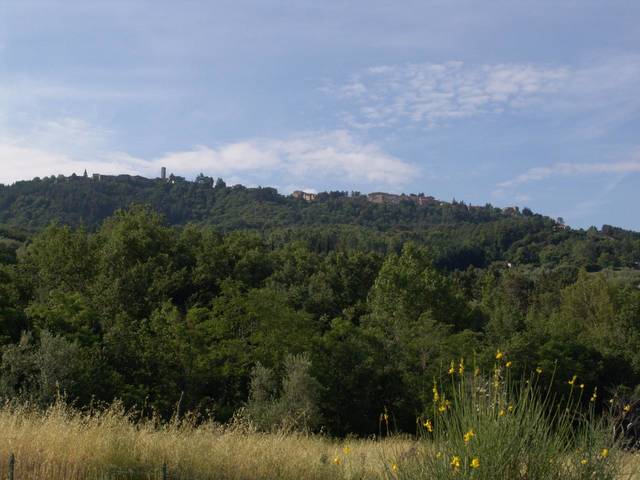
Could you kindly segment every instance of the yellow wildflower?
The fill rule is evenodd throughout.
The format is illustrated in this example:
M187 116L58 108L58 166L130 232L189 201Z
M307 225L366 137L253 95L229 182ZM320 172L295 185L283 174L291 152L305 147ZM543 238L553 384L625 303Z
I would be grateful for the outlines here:
M505 365L506 368L510 368L511 367L513 362L511 361L507 361Z
M441 451L438 451L436 454L436 458L438 459L442 458L443 454Z
M351 450L349 446L345 446L343 449L344 454L347 455L349 454Z
M541 367L537 367L536 369L536 373L539 375L542 374L543 370Z
M450 401L448 400L443 400L438 408L439 413L443 413L450 408Z
M472 431L474 430L469 430L468 432L464 434L463 439L465 444L467 444L475 435L476 434Z
M474 457L471 461L470 466L471 468L476 469L480 467L480 461L478 457Z
M440 397L439 394L437 387L437 386L434 382L433 391L433 399L434 403L436 403L438 402Z
M451 460L450 464L453 470L456 471L460 469L461 464L461 460L459 456L453 456Z
M393 463L391 467L392 471L395 472L397 471L398 467L396 463Z
M609 450L607 448L603 448L600 453L601 458L607 458L609 454Z
M459 366L458 371L461 376L464 374L465 367L464 363L464 359L461 358L459 364Z
M591 397L590 400L591 402L595 402L597 398L597 387L595 387Z
M341 464L341 460L340 458L336 456L333 460L333 462L335 465L339 465Z
M500 388L501 368L499 366L494 369L493 382L493 387L496 389Z
M588 461L587 459L583 459L579 462L583 465L585 465L589 462Z
M505 415L505 413L506 413L504 409L501 409L499 412L499 416L501 417Z
M451 360L450 367L447 374L452 375L455 373L455 364L453 360Z
M433 427L432 423L430 419L427 419L427 420L423 422L423 426L425 427L428 432L433 432Z
M504 354L499 350L497 350L496 357L495 355L496 360L501 360L504 356Z
M513 405L509 405L508 408L508 412L511 412L509 413L513 412L514 408Z
M577 378L577 376L575 375L573 375L572 379L567 382L568 384L572 386L574 385Z
M581 390L583 390L585 386L584 382L583 384L582 382L579 387L580 387Z
M626 404L625 406L624 404L623 411L625 413L629 413L631 409L631 408L630 404Z

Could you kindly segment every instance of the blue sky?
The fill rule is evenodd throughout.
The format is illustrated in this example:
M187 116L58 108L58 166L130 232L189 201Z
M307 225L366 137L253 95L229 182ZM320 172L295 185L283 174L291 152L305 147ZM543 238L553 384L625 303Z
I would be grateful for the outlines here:
M119 1L63 0L57 1L1 0L0 5L0 183L71 172L132 173L157 177L161 165L190 179L201 172L234 183L275 186L284 194L296 189L423 192L444 200L459 199L473 204L516 205L565 220L574 227L609 224L640 230L640 43L640 1L376 1Z

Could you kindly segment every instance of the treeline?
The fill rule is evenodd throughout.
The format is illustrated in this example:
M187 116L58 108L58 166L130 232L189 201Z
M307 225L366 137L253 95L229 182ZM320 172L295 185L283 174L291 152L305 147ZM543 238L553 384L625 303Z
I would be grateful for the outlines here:
M640 271L632 267L640 256L638 235L618 230L577 232L561 229L548 219L533 215L476 224L442 225L428 229L382 231L364 226L335 225L225 232L203 225L173 226L150 207L137 207L118 211L95 229L52 224L30 238L6 238L6 254L0 255L0 397L24 399L45 404L62 394L80 406L121 399L125 404L169 416L176 408L209 412L222 421L242 410L262 419L282 416L298 404L314 416L304 422L336 434L377 432L380 413L388 409L397 429L413 430L416 416L430 408L432 380L446 376L451 360L465 357L471 372L475 366L489 372L499 348L513 361L512 375L540 367L548 376L555 369L554 383L560 394L573 374L590 387L599 386L598 402L605 402L617 387L630 394L640 382Z
M281 195L273 188L246 188L240 185L227 187L223 180L200 175L193 183L177 177L167 181L122 175L102 176L100 180L77 176L63 178L47 177L0 187L0 258L10 260L20 243L34 233L53 223L85 228L93 233L114 213L133 204L143 204L162 214L169 225L195 224L214 227L221 233L243 230L256 231L275 246L302 238L312 250L322 252L347 248L385 253L392 251L398 252L407 241L427 246L436 266L446 270L463 270L470 266L485 268L497 261L551 268L560 264L570 264L593 272L605 268L640 268L640 233L604 225L601 229L573 230L554 220L532 212L528 208L503 210L489 205L471 206L461 202L440 202L419 206L408 200L397 205L372 203L356 192L327 192L319 194L316 201L310 202Z
M202 223L215 226L222 230L247 229L267 229L300 225L352 224L383 230L395 229L412 230L438 225L466 222L481 223L511 216L534 216L529 209L505 212L492 206L472 207L460 202L436 202L430 205L419 206L407 199L398 205L375 204L368 201L367 197L356 192L322 192L316 201L310 202L278 194L276 189L267 187L249 188L238 185L227 187L224 181L201 175L193 183L177 177L169 181L125 175L115 176L101 176L100 180L78 176L57 178L51 177L18 182L9 186L0 186L0 223L23 229L37 230L55 222L94 229L117 210L135 203L150 205L154 210L161 212L170 224Z

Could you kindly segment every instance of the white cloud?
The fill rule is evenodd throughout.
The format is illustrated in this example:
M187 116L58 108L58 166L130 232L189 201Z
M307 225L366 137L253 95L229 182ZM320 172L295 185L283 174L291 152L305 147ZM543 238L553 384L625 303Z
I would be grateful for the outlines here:
M234 175L244 172L252 172L259 170L273 169L279 166L281 161L277 153L271 150L263 149L250 142L242 142L226 145L216 149L205 146L198 146L194 150L169 153L151 162L158 166L165 166L169 169L178 172L187 172L191 174L198 171L212 171L220 175Z
M110 102L144 100L152 100L157 101L170 94L175 96L176 92L165 86L148 85L152 74L158 76L163 74L159 71L142 72L139 76L134 69L127 72L112 72L107 70L98 73L111 82L95 83L90 84L74 80L63 81L59 79L43 78L29 78L21 76L7 77L0 78L0 103L5 109L7 105L15 104L22 106L36 102L51 101ZM129 72L131 77L142 77L136 81L125 84L119 83L118 73L122 75Z
M521 189L527 190L528 184L542 182L551 182L564 179L571 179L572 184L577 183L577 177L597 177L597 181L601 188L594 190L594 186L589 188L590 195L588 199L570 203L572 206L569 210L565 204L565 211L557 212L566 218L583 218L592 214L607 203L611 192L615 190L625 177L629 175L640 173L640 150L638 150L622 161L587 163L574 163L564 162L531 168L512 178L499 183L491 193L494 198L515 200L521 203L532 199L525 193L521 193Z
M528 183L556 177L567 176L602 174L624 174L640 172L640 159L632 159L632 160L608 163L560 163L544 166L532 168L513 178L498 184L501 189L516 187Z
M221 176L247 184L309 185L314 182L338 185L350 184L357 188L365 187L398 189L414 180L419 172L415 166L386 153L374 144L360 142L346 131L313 132L300 134L282 139L251 139L215 147L199 146L190 150L170 152L156 158L142 159L109 148L109 133L86 124L76 119L64 119L38 125L22 136L0 136L0 183L10 183L17 180L56 174L81 174L85 168L91 173L97 172L105 174L126 173L156 177L162 165L173 173L191 178L201 172L215 176Z
M314 179L348 181L361 185L365 183L393 187L400 187L414 178L419 173L416 167L384 152L376 145L358 142L352 135L345 131L302 133L285 139L255 139L227 145L217 148L199 147L191 151L171 153L153 161L155 166L165 165L177 171L192 173L203 170L225 175L239 175L245 172L252 175L277 176L293 183Z
M602 134L614 124L636 116L640 107L640 55L620 55L612 57L592 59L589 63L578 67L563 65L542 65L523 63L474 65L456 61L371 67L353 76L341 86L330 86L326 88L343 100L349 108L342 115L343 120L352 127L367 128L415 125L434 127L448 124L458 119L528 110L557 114L571 114L575 116L592 113L583 119L578 117L576 130L590 136Z
M337 94L346 100L355 102L355 112L349 115L355 125L369 127L386 127L404 122L417 123L432 127L457 119L514 108L519 108L532 100L535 96L559 90L562 84L569 76L569 69L562 67L543 67L524 64L505 64L469 66L461 62L452 61L438 64L432 63L372 67L353 77L351 81L337 89Z
M18 133L8 132L6 128L0 129L0 183L10 183L19 179L29 179L35 177L62 174L69 175L73 173L82 174L85 169L107 173L114 173L118 172L129 173L133 171L130 163L118 161L105 165L103 152L109 144L110 132L90 125L76 118L63 118L34 124L30 130Z
M69 175L73 173L81 175L86 168L90 172L100 172L106 174L128 173L132 174L136 172L132 164L125 162L98 160L82 160L71 157L63 153L54 152L7 143L0 143L0 183L8 184L17 180L21 180L60 174Z

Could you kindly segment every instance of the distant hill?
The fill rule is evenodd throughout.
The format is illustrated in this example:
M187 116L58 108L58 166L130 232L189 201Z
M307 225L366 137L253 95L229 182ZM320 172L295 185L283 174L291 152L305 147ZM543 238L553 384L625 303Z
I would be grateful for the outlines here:
M205 223L229 230L241 228L258 229L298 225L339 224L354 224L386 230L396 228L413 229L436 225L464 222L481 223L513 215L491 206L470 207L462 203L451 203L435 201L427 205L419 205L408 196L403 197L390 195L388 203L378 197L384 194L377 193L376 202L369 201L368 196L344 192L333 192L311 195L312 201L281 195L273 188L246 188L240 185L227 187L222 180L215 182L212 178L201 176L192 182L177 176L164 180L125 175L114 176L86 177L53 177L18 182L10 186L0 186L0 223L32 230L39 229L53 221L93 228L118 209L127 207L133 203L147 204L164 214L170 224L182 224L190 222Z
M483 266L495 261L538 264L558 263L571 258L571 263L595 270L606 267L639 267L640 263L640 234L608 226L598 230L572 230L552 219L532 212L528 209L502 209L491 206L471 206L461 202L444 202L422 196L387 196L378 192L369 196L353 192L325 192L303 198L281 195L273 188L248 188L238 185L228 188L222 180L200 175L194 182L176 176L165 180L125 175L92 177L47 177L0 187L0 240L12 244L53 222L94 229L117 210L136 204L148 205L164 215L168 223L175 225L193 223L212 226L221 231L254 230L270 234L274 241L288 241L293 238L305 239L318 248L333 247L336 243L379 250L397 249L407 239L432 246L436 257L443 266L458 269L471 265Z

